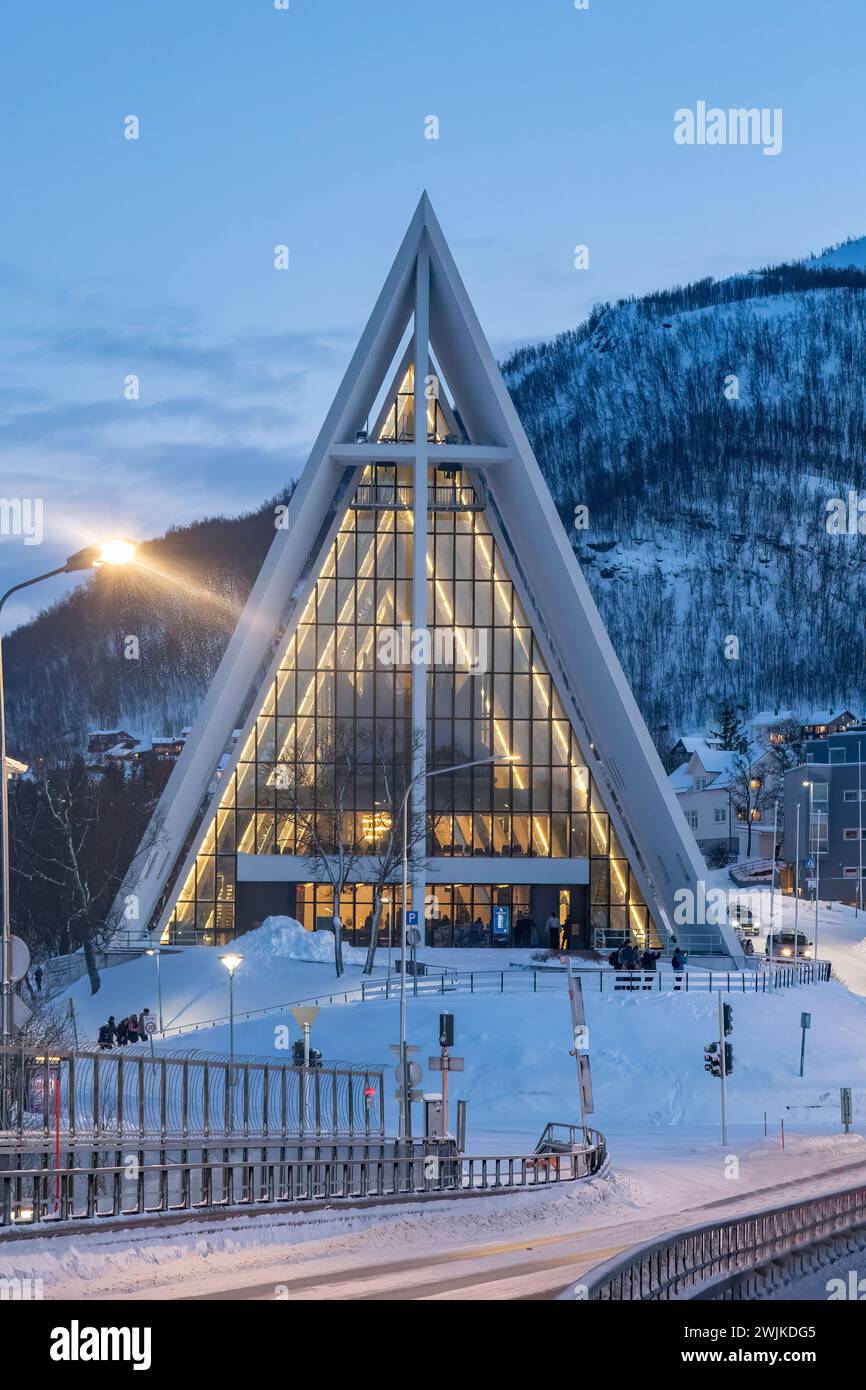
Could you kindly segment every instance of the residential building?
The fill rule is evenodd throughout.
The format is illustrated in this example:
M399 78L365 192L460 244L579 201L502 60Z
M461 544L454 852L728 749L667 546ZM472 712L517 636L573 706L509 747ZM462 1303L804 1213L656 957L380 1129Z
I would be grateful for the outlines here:
M789 892L799 886L800 896L814 894L816 879L821 898L850 903L858 902L858 884L866 870L866 760L866 725L858 724L846 730L809 740L804 744L804 764L786 772L783 858L789 867L782 884Z
M776 775L771 753L755 744L744 754L712 747L700 736L684 736L679 743L687 757L669 776L669 783L679 802L687 823L704 855L713 851L726 852L731 859L772 857L773 849L773 816L767 810L769 801L767 781Z

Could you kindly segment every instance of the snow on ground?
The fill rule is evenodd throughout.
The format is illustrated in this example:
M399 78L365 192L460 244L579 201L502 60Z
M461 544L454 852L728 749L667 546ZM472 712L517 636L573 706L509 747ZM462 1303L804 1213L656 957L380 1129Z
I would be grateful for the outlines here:
M233 947L244 959L234 978L235 1015L316 995L357 989L361 982L366 951L344 946L345 973L338 981L333 961L334 939L330 932L309 933L290 918L272 918L258 930L245 934ZM164 1026L167 1030L229 1015L229 979L218 949L163 947L160 966ZM147 1006L157 1015L157 979L155 958L142 955L138 959L101 971L101 989L93 996L86 975L63 994L73 1000L81 1039L95 1040L100 1025L111 1014L118 1020ZM387 951L381 953L375 978L387 975Z
M408 1040L419 1045L427 1092L440 1089L436 1075L426 1072L427 1057L438 1051L438 1017L444 1005L455 1014L456 1054L465 1057L465 1071L452 1079L451 1096L468 1099L471 1135L489 1135L500 1151L502 1138L533 1145L547 1120L573 1121L576 1109L574 1058L570 1057L570 1014L565 987L557 993L433 996L408 999ZM593 1122L606 1132L618 1127L714 1126L719 1112L718 1083L704 1071L703 1047L718 1034L717 995L704 993L605 993L587 991L585 996L596 1107ZM757 1125L767 1109L776 1125L781 1116L804 1123L837 1116L839 1086L852 1086L858 1115L866 1108L866 1001L833 984L734 998L734 1069L729 1088L732 1119ZM398 1039L398 1005L393 1000L337 1005L323 1009L313 1027L313 1042L326 1059L389 1063L389 1046ZM235 1049L255 1055L274 1055L287 1026L292 1036L298 1032L289 1013L235 1024ZM219 1052L228 1049L228 1026L195 1035L196 1046ZM812 1012L805 1079L799 1079L800 1012ZM390 1063L386 1075L386 1110L389 1126L395 1123ZM805 1106L827 1106L813 1114Z
M361 1211L273 1212L261 1220L239 1216L226 1223L182 1224L160 1232L141 1223L134 1232L35 1239L4 1249L18 1270L45 1278L47 1297L171 1296L316 1273L347 1291L363 1258L400 1286L402 1258L458 1248L474 1262L474 1241L494 1252L477 1257L480 1279L488 1261L511 1261L522 1231L524 1253L537 1240L581 1242L589 1263L655 1232L715 1216L721 1202L743 1202L754 1192L768 1205L862 1180L866 1152L866 961L861 920L849 909L822 907L819 922L821 951L862 995L837 983L734 997L734 1071L728 1083L730 1131L727 1147L719 1142L719 1082L704 1071L703 1046L718 1034L718 996L700 991L601 992L586 975L584 987L595 1100L591 1123L606 1133L612 1158L611 1175L573 1189ZM457 1055L465 1057L465 1071L452 1077L451 1097L468 1100L470 1153L529 1152L548 1120L574 1121L578 1110L565 977L540 992L408 997L408 1036L425 1070L424 1090L438 1090L438 1075L427 1071L427 1057L437 1052L438 1016L444 1006L455 1014ZM357 989L364 952L347 952L347 973L336 982L327 933L313 938L282 918L237 942L244 959L235 980L237 1014L319 993ZM386 1125L393 1133L396 1121L389 1045L397 1041L399 1005L393 1000L335 1002L323 1007L313 1027L313 1042L327 1059L386 1063ZM226 1011L227 980L216 951L188 950L162 957L165 1021L203 1019ZM82 1027L156 1003L154 960L145 958L105 972L101 991L92 999L83 980L71 988ZM235 1022L236 1052L285 1058L283 1028L298 1033L286 1011ZM433 965L510 971L530 953L510 950L420 951ZM185 1037L157 1041L156 1049L227 1051L228 1026L219 1025ZM839 1087L853 1089L855 1134L839 1134ZM800 1013L811 1012L804 1079L799 1077ZM497 1274L500 1297L510 1288L506 1265ZM785 924L793 923L793 903L783 905ZM387 950L379 952L378 974L387 970ZM780 1120L785 1119L786 1145L781 1147Z
M257 930L246 934L232 946L244 957L234 979L235 1015L321 996L324 1000L360 990L366 949L343 946L345 972L338 980L333 962L334 936L328 931L309 933L290 917L271 917ZM166 1030L189 1029L203 1022L228 1017L228 975L219 960L220 949L163 947L160 959L164 1025ZM157 1014L157 979L155 958L141 955L138 959L101 971L101 989L92 996L88 977L81 978L59 997L64 1009L67 997L73 1000L81 1041L95 1042L99 1027L111 1014L118 1020L147 1006ZM435 969L493 972L542 963L531 960L536 951L495 948L418 948L417 956ZM398 954L385 946L378 948L373 979L384 979ZM180 1034L175 1046L195 1045L192 1035ZM583 961L579 964L595 968L595 963Z
M455 1013L457 1054L466 1057L466 1070L452 1081L452 1097L467 1098L472 1138L497 1151L533 1145L547 1120L573 1120L576 1111L574 1058L570 1057L570 1019L564 975L559 986L540 993L438 994L408 999L409 1041L419 1046L426 1091L439 1090L437 1075L426 1072L426 1058L437 1051L438 1015L444 1007ZM835 984L734 997L734 1072L729 1085L732 1122L760 1125L766 1109L775 1127L783 1115L792 1127L830 1122L838 1113L838 1087L853 1087L856 1116L866 1107L866 998ZM703 1045L717 1036L717 997L703 992L600 992L588 976L584 985L596 1106L593 1122L603 1130L714 1126L718 1112L718 1084L704 1070ZM357 990L364 952L347 950L347 970L338 983L332 963L319 958L333 943L329 933L309 934L286 919L275 919L237 943L244 959L235 977L236 1052L285 1059L285 1037L299 1033L288 1009L245 1020L243 1013L320 993ZM313 1028L313 1041L326 1059L387 1064L385 1095L388 1128L396 1123L389 1047L398 1039L398 1005L392 1000L340 1002L322 1008ZM227 1014L228 979L216 952L198 949L161 957L165 1025ZM109 1011L118 1017L156 1002L154 961L146 957L104 972L102 990L90 997L85 979L72 986L82 1036L92 1036ZM835 907L821 912L821 951L849 983L866 993L866 952L854 910ZM438 959L511 971L511 961L527 961L526 950L422 952L428 960ZM227 1023L156 1043L157 1049L228 1051L229 1029ZM798 1078L801 1010L812 1012L805 1079ZM381 951L378 968L384 975L388 951ZM793 904L785 903L783 913L792 920Z
M793 1140L783 1153L770 1139L734 1144L740 1170L732 1178L729 1148L698 1143L673 1147L667 1138L648 1150L637 1147L612 1173L588 1183L516 1194L354 1209L320 1208L301 1213L273 1210L254 1217L241 1213L159 1227L144 1220L117 1232L93 1226L85 1235L30 1236L4 1245L4 1275L43 1279L45 1298L194 1297L230 1290L262 1298L410 1296L509 1297L522 1292L556 1291L595 1263L653 1235L719 1216L721 1202L744 1210L795 1199L805 1191L830 1191L855 1181L849 1165L866 1163L866 1145L860 1136ZM538 1275L529 1266L546 1251L556 1266Z

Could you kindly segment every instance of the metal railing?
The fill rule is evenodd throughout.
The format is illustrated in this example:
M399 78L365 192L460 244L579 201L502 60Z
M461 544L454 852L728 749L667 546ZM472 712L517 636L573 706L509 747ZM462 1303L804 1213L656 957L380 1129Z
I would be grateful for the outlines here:
M290 1136L313 1134L342 1135L380 1135L384 1133L383 1067L339 1063L307 1068L265 1059L236 1058L233 1069L228 1058L218 1054L148 1054L140 1044L132 1051L53 1050L37 1052L16 1047L0 1047L0 1143L52 1136L71 1141L87 1137L94 1142L105 1140L197 1135Z
M866 1221L866 1185L766 1210L689 1228L641 1245L593 1269L559 1296L562 1300L579 1298L595 1301L664 1300L684 1298L726 1296L727 1289L768 1260L789 1259L825 1240L858 1230Z
M382 1140L339 1144L226 1144L198 1141L178 1147L116 1149L103 1153L69 1149L62 1164L46 1149L11 1168L0 1167L0 1227L139 1215L165 1215L225 1208L386 1198L421 1198L434 1194L469 1196L488 1191L530 1189L592 1178L603 1172L608 1162L604 1136L590 1129L588 1147L571 1154L501 1156L461 1156L452 1142Z
M684 971L676 974L668 969L651 972L621 972L605 966L593 969L574 968L573 973L581 978L585 993L631 991L757 994L829 981L830 962L801 962L783 967L742 972L724 971ZM564 967L527 968L521 967L500 971L470 971L448 970L407 978L406 992L412 999L431 995L536 993L567 989L567 973ZM301 1005L323 1006L400 999L400 975L390 975L383 979L364 981L354 989L329 992L246 1011L235 1011L235 1021L247 1021L285 1012L289 1008ZM226 1015L168 1027L162 1037L185 1036L230 1022Z

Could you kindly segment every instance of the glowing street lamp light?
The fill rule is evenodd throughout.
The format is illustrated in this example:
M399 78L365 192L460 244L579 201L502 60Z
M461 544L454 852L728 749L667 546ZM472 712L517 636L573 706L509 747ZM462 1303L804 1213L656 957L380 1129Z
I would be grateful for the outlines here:
M235 972L243 961L243 956L236 952L228 952L219 956L220 961L227 971L229 976L230 1034L230 1055L228 1079L228 1129L233 1131L234 1125L234 1004L233 985Z
M12 1035L12 992L10 874L10 845L8 799L8 777L2 647L2 637L0 637L0 815L2 819L2 837L0 841L0 865L2 869L2 936L0 940L1 971L0 998L2 1005L0 1028L3 1045L9 1045ZM68 557L64 564L54 569L14 585L0 597L0 610L13 594L57 575L76 572L105 565L117 565L129 563L135 555L136 547L131 540L113 539L91 545Z

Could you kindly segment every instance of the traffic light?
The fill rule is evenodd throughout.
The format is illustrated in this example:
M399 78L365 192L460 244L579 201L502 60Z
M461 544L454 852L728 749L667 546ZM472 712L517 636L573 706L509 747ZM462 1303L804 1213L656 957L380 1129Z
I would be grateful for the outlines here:
M733 1047L731 1043L725 1043L725 1072L726 1076L730 1076L733 1071Z
M452 1047L454 1044L454 1015L451 1013L441 1013L439 1017L439 1038L440 1046L445 1047Z
M724 1032L725 1036L729 1035L732 1031L733 1023L733 1014L732 1007L724 1003L723 1008Z
M305 1062L305 1048L303 1039L296 1039L292 1045L292 1065L304 1067ZM309 1058L309 1067L320 1067L322 1064L322 1056L321 1051L310 1047Z
M719 1044L714 1042L705 1045L704 1052L704 1057L705 1071L709 1072L714 1076L721 1077L721 1057L719 1049Z

